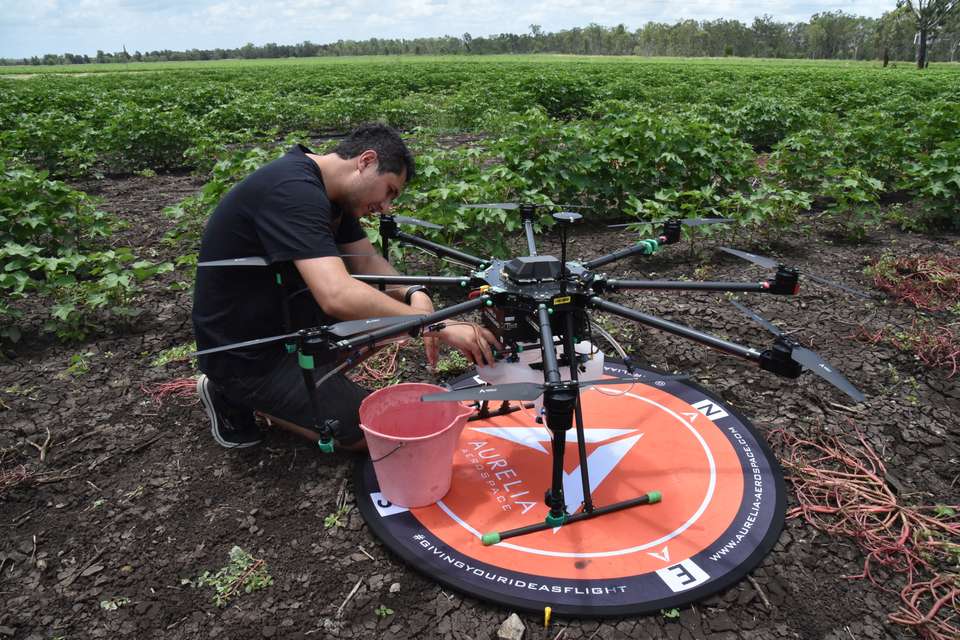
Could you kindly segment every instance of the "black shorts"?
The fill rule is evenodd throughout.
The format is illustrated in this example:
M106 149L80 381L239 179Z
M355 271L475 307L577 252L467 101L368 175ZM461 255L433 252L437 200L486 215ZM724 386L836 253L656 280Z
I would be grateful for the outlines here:
M309 429L314 426L314 416L296 354L287 354L267 375L250 378L230 378L214 381L231 403L243 408L258 411ZM333 437L340 443L346 445L356 443L364 437L359 426L359 408L362 401L371 391L362 387L342 374L337 372L319 386L319 424L329 419L335 419L338 424ZM317 367L314 372L317 382L325 376L334 366Z

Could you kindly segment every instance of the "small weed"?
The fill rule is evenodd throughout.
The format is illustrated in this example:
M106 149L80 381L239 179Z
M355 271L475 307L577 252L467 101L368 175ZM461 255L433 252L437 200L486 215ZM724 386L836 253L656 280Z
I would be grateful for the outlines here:
M65 371L58 376L63 379L68 376L79 377L85 374L89 371L89 358L94 355L92 352L85 352L71 355L68 365Z
M438 375L447 376L458 375L468 370L472 364L458 351L452 351L439 359L436 365L435 370Z
M212 586L216 590L212 601L219 607L223 607L233 598L239 594L241 589L246 593L251 593L271 585L274 581L269 574L264 560L254 558L247 552L238 546L233 546L229 553L229 564L212 574L207 570L194 581L188 579L181 582L197 587Z
M680 610L677 608L673 608L669 609L661 609L660 614L661 612L662 617L669 620L674 620L680 618Z
M343 520L349 513L352 508L348 505L341 505L337 510L337 511L328 515L324 519L324 528L327 529L344 526L345 522Z
M944 505L936 505L934 509L934 515L939 518L948 518L952 517L956 515L956 510L951 507Z
M119 596L109 599L100 601L100 608L109 611L114 611L130 603L131 602L130 598L123 596Z
M15 385L2 389L3 393L25 398L36 401L39 397L35 394L39 387L33 386L21 387L15 383Z
M381 604L375 610L375 614L380 618L385 618L395 613L394 610L387 607Z
M707 264L699 267L694 270L694 278L698 280L708 280L712 277L714 270L712 265Z
M149 366L156 367L162 367L172 362L176 362L190 360L189 355L197 350L195 342L191 343L172 347L158 353L151 361Z

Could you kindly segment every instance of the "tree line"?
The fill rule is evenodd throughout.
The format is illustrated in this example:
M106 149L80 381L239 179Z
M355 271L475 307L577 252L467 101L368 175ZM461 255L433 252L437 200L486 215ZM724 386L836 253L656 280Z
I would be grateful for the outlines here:
M621 24L611 28L593 23L585 27L546 33L539 25L531 25L528 34L503 33L482 38L469 35L398 39L341 40L323 45L306 41L292 45L269 43L259 46L249 43L239 48L192 49L184 51L165 50L128 53L125 46L121 52L108 53L101 50L94 56L70 53L36 56L26 59L0 59L0 64L20 64L35 65L282 58L297 57L387 55L516 54L545 53L597 55L676 56L689 57L739 57L916 61L921 68L930 61L960 61L960 14L958 0L901 0L902 5L877 19L833 11L814 14L807 22L780 22L768 15L756 18L748 25L738 20L720 19L708 21L685 20L670 24L650 21L634 31ZM928 10L944 4L935 15Z

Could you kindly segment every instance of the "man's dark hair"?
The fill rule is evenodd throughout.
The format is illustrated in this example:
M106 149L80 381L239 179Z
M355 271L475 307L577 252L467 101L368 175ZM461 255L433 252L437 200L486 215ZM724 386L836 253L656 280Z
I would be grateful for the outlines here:
M396 131L387 125L380 123L370 123L362 125L353 131L334 148L334 152L342 159L354 158L369 149L376 151L379 163L378 173L390 172L401 175L405 169L407 183L411 182L415 174L415 165L413 156Z

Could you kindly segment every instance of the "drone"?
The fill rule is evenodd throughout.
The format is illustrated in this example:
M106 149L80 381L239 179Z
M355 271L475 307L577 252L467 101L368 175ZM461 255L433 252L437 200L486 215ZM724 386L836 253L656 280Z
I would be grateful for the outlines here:
M772 344L763 350L743 345L607 300L607 294L628 290L709 291L793 296L799 293L801 271L769 258L725 248L726 252L775 271L772 276L760 282L722 282L616 279L598 271L599 267L636 255L652 255L662 246L680 242L683 227L732 221L716 218L664 220L659 236L640 240L630 246L583 262L566 259L568 230L583 219L570 205L520 203L462 204L466 208L495 208L520 211L528 254L507 259L481 258L400 230L400 225L440 227L415 218L381 213L379 224L384 257L392 240L472 269L467 276L353 275L357 280L383 288L393 285L423 285L452 288L466 294L466 300L429 314L356 320L296 330L280 335L211 348L193 354L198 355L281 342L289 352L297 352L315 415L319 417L315 370L318 364L335 365L328 376L354 366L392 340L440 331L450 319L479 310L482 322L504 346L506 353L497 355L513 362L524 349L539 348L544 382L482 384L421 396L423 402L475 402L482 413L490 401L502 401L501 412L510 412L509 402L527 402L543 397L543 421L551 434L551 484L544 501L550 509L544 521L507 531L483 534L482 543L489 546L505 539L557 527L633 507L661 501L661 492L651 491L628 500L602 506L592 504L580 393L584 387L651 383L684 377L639 368L625 357L626 376L580 381L579 370L583 357L574 346L591 331L590 311L599 311L664 331L749 361L766 371L794 379L809 370L860 403L865 396L829 363L776 326L738 302L730 300L740 311L775 335ZM566 433L575 428L584 501L571 510L564 500L563 479ZM560 232L561 257L538 254L534 230L540 209L565 209L551 214ZM199 267L246 266L271 267L266 258L250 257L199 263ZM321 451L333 452L332 425L314 420ZM808 273L812 280L859 295L865 294ZM286 292L286 300L304 291ZM289 311L284 311L285 322L289 323ZM284 286L277 270L278 285Z

